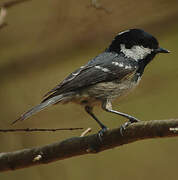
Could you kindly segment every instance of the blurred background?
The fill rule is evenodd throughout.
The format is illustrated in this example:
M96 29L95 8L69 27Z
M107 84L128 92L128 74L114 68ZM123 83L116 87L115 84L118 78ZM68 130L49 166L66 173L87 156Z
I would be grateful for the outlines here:
M85 128L92 127L92 133L98 132L99 128L95 121L89 117L81 107L71 104L52 107L36 115L25 121L18 123L13 127L9 124L19 117L22 113L40 102L43 95L61 81L72 71L76 69L104 50L118 32L131 28L141 28L157 37L161 46L171 51L171 54L161 54L157 56L147 68L140 84L138 88L127 97L113 104L113 108L130 114L142 120L165 119L174 118L178 117L178 113L177 109L178 105L177 99L178 85L177 81L178 77L178 0L173 0L169 1L165 0L118 0L120 1L94 0L79 1L69 0L64 1L60 0L33 0L20 4L9 9L7 19L8 26L0 30L0 97L1 101L0 106L0 128L48 128L81 127ZM15 180L19 179L34 180L63 179L62 180L74 179L81 180L100 179L105 180L110 179L114 180L121 179L129 180L130 179L144 180L157 179L165 180L170 179L177 179L178 145L178 138L165 138L163 139L155 139L140 141L94 155L86 155L55 162L50 164L33 167L0 174L0 180ZM75 136L79 136L83 131L61 131L53 133L17 133L0 133L0 139L1 143L0 148L0 152L4 152L48 144ZM95 108L95 112L100 119L110 128L117 127L124 123L126 119L104 112L99 108Z

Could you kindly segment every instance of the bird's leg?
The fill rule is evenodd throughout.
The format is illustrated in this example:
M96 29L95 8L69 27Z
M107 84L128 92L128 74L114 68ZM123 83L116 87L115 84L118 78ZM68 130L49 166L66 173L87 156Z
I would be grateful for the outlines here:
M107 101L103 102L102 107L105 111L117 114L126 118L130 120L129 121L122 125L120 131L123 136L123 130L125 130L127 126L128 126L132 123L135 123L141 121L136 118L130 115L117 111L116 111L112 109L112 105L110 101L106 100Z
M88 106L85 106L85 109L88 114L97 122L102 129L100 130L98 134L101 141L101 137L103 136L104 132L106 132L108 128L101 122L99 121L97 117L96 117L92 111L92 107Z

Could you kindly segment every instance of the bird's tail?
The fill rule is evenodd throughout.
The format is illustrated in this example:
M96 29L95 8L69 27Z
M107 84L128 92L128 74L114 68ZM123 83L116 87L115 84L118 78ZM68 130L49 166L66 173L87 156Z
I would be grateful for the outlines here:
M65 94L57 95L48 99L47 99L43 101L38 105L35 106L31 109L20 116L19 118L12 122L12 124L14 124L18 121L22 121L28 118L33 115L49 106L50 106L59 102L63 100L65 100L69 98L71 94L67 93Z

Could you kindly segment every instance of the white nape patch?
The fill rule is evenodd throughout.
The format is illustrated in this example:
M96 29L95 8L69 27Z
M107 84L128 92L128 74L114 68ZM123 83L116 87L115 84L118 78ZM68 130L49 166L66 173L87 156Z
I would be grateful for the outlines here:
M120 62L121 63L117 62L113 61L115 62L112 62L113 65L121 67L124 67L124 64Z
M144 59L148 54L152 54L150 53L154 50L153 49L142 47L144 46L134 45L131 49L127 49L125 46L125 44L121 44L120 46L121 50L120 50L126 57L131 58L137 61L140 59Z
M123 31L117 34L119 35L123 34L130 31L131 30L127 30Z
M110 70L106 68L104 68L100 66L95 66L96 69L99 69L104 72L109 72Z

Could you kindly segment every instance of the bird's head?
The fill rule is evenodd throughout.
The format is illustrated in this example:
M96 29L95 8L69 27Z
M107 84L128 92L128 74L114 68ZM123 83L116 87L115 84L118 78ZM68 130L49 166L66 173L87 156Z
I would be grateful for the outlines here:
M118 34L114 39L107 50L119 53L121 53L126 57L134 59L136 61L146 61L147 63L151 61L155 56L156 54L161 53L169 53L169 51L165 49L160 47L158 42L157 39L150 34L140 29L129 29Z

